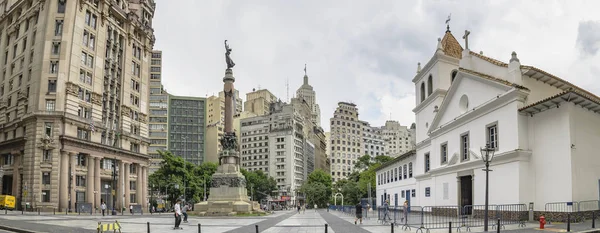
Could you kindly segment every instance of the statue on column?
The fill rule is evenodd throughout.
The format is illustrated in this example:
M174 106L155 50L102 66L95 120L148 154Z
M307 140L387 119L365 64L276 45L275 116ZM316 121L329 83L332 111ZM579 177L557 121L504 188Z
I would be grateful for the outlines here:
M230 55L232 50L227 43L227 40L224 41L226 52L225 54L226 58L227 69L230 69L234 67L235 65L235 64L231 58Z

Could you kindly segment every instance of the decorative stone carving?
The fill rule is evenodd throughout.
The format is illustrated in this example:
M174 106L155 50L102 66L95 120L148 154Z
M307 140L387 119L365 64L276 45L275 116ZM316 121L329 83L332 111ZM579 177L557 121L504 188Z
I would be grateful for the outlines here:
M147 123L147 115L143 113L139 113L138 121L142 123Z
M78 96L78 92L79 86L76 84L72 82L67 82L66 85L66 93L77 97Z
M80 11L83 11L83 7L85 3L87 0L79 0Z
M46 136L44 136L44 137L40 139L40 143L38 143L38 148L46 150L51 149L57 148L56 147L56 146L53 138Z
M121 114L126 117L131 117L131 108L127 107L129 106L122 105L121 108Z
M246 181L244 177L214 177L212 178L211 187L213 188L217 188L222 186L233 187L246 187Z
M7 102L5 100L1 99L0 100L0 109L8 107L7 106Z
M102 95L97 93L93 92L91 98L91 102L94 104L98 105L102 105Z
M238 148L237 138L234 131L229 133L225 133L225 135L221 138L220 142L223 150L237 150Z
M25 90L19 90L17 93L17 99L20 100L24 99L25 101L27 98L27 94Z

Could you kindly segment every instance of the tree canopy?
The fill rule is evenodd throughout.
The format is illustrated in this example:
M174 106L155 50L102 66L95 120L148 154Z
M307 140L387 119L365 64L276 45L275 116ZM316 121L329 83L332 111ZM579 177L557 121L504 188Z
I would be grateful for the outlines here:
M241 173L245 176L246 180L246 186L248 195L251 195L253 201L259 201L265 199L272 191L277 189L277 184L273 177L271 177L267 174L260 170L254 171L248 171L244 169L241 169Z

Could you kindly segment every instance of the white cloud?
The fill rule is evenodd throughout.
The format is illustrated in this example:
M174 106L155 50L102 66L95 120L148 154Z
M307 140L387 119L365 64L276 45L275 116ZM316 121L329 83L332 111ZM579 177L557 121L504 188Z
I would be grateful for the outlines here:
M599 3L586 1L501 1L343 1L263 1L259 2L178 0L177 4L164 0L157 0L157 9L153 24L157 39L155 49L163 50L163 71L164 83L168 91L177 95L206 96L222 90L222 79L225 66L223 40L228 39L233 50L232 57L235 62L236 87L244 94L259 86L270 90L282 99L286 98L285 82L289 78L291 98L302 81L304 63L308 63L310 81L317 93L317 100L321 107L324 128L329 129L327 123L339 101L355 102L360 110L360 118L381 126L389 117L409 126L414 120L414 87L410 80L414 77L417 62L425 64L434 53L438 37L444 36L446 16L452 12L451 30L458 40L465 29L471 30L469 47L474 51L483 50L485 55L507 62L512 51L516 51L522 63L539 67L583 87L590 87L594 93L600 93L600 79L594 77L600 70L600 54L582 54L577 38L585 38L586 45L593 44L597 37L580 27L581 22L594 22L600 19L594 9L599 9Z

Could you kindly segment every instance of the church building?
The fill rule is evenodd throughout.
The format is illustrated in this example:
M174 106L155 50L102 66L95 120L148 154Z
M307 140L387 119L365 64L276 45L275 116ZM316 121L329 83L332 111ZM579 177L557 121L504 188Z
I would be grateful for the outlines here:
M465 48L461 46L448 28L442 39L438 39L437 48L430 61L421 68L420 63L413 81L416 91L416 107L412 110L416 115L416 149L406 153L383 165L377 171L377 206L387 199L391 206L400 205L408 199L411 206L451 206L484 205L486 177L480 149L488 145L494 152L489 174L489 204L533 204L534 211L543 211L546 203L559 202L574 202L599 199L600 181L600 156L597 151L600 140L600 98L594 94L536 67L522 64L516 53L507 51L506 56L507 63L470 51L468 43L469 32L465 30Z

